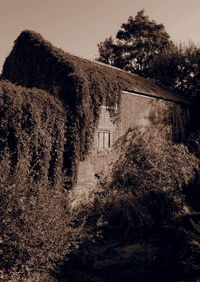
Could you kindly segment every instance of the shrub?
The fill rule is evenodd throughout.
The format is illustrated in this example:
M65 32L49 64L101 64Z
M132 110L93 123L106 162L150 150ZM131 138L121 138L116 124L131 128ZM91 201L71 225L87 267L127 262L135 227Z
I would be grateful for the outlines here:
M42 277L53 271L57 271L57 266L63 263L70 253L74 251L79 245L95 236L93 228L94 224L88 225L89 220L87 220L88 212L80 208L76 211L69 208L67 193L63 191L62 185L53 187L51 183L43 179L36 182L31 176L27 160L22 157L19 161L15 173L10 173L11 168L10 166L9 155L5 153L3 158L0 162L0 175L1 179L0 188L1 210L0 216L1 226L0 232L1 244L1 261L0 266L2 273L2 278L4 281L11 279L14 281L25 281L31 279L27 281L41 281ZM37 276L39 280L35 280Z
M192 155L184 145L172 143L166 140L156 131L149 131L141 132L139 129L135 128L130 130L116 143L116 149L120 151L123 147L118 160L115 163L107 176L103 179L102 184L105 190L104 207L106 210L104 213L106 220L110 220L110 224L111 228L117 228L124 234L128 229L133 230L133 228L155 224L162 225L166 223L169 219L182 213L185 201L184 200L183 188L191 183L198 168L198 161L196 157Z
M192 132L188 138L186 143L188 148L190 152L194 154L197 158L200 158L200 131L195 131L197 132Z
M33 180L27 173L28 167L27 160L21 159L14 174L10 174L9 158L4 158L1 162L1 183L0 187L1 205L1 253L2 257L1 264L1 269L8 273L21 275L24 277L29 277L31 271L37 272L41 272L52 268L56 260L60 259L67 251L69 246L66 240L67 232L69 232L69 227L67 230L67 223L65 219L67 213L64 208L64 199L62 194L58 190L54 190L41 180L35 184Z
M103 238L94 244L83 245L66 263L61 270L60 281L108 281L122 281L126 280L137 281L181 281L189 277L195 277L199 271L200 246L199 237L199 214L190 214L184 207L185 202L183 188L192 182L199 165L198 159L190 153L185 146L167 141L157 132L147 131L142 133L139 129L135 128L129 130L115 146L121 152L119 158L109 172L100 182L100 187L93 204L88 207L87 202L81 211L85 213L86 224L90 227L100 224Z
M198 170L197 169L194 181L185 189L186 199L188 203L193 209L194 210L199 212L200 210L199 204L200 198L200 171ZM190 152L195 155L199 160L200 158L200 131L196 131L191 133L186 142L186 144Z

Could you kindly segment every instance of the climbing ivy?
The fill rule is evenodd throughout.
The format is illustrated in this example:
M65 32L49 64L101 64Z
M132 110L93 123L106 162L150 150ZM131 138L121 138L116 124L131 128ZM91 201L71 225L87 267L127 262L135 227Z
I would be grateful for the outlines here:
M0 99L1 103L0 112L0 159L2 160L6 151L9 156L10 170L10 182L15 182L15 179L12 179L12 175L15 175L19 165L19 160L23 157L26 163L24 163L24 174L27 170L28 175L34 182L43 181L55 185L62 182L62 173L61 169L63 160L64 140L64 131L65 117L62 105L58 100L44 91L36 89L31 90L23 87L16 86L9 82L1 80L0 83Z
M111 120L115 123L119 121L120 114L119 113L121 97L121 90L127 90L136 89L139 91L149 93L153 92L156 95L166 98L172 98L168 92L160 89L148 80L143 78L112 67L106 66L100 63L94 62L71 55L54 46L49 42L44 40L41 35L34 32L26 30L21 33L15 42L13 48L4 65L2 76L14 83L30 88L34 87L48 91L52 95L58 97L64 104L66 121L65 126L65 140L62 169L66 176L66 179L71 179L73 183L76 181L77 167L80 160L84 160L90 150L93 139L95 126L97 128L101 105L106 105L110 111ZM181 99L172 97L179 102Z
M15 83L29 88L36 87L47 91L61 100L65 108L66 123L65 124L65 139L64 152L63 171L65 171L66 177L71 177L73 183L76 179L76 173L78 162L84 159L88 152L92 143L94 130L98 123L98 119L100 114L100 108L102 104L108 106L113 123L119 121L119 114L115 110L115 106L120 104L120 90L128 88L132 83L132 75L124 72L119 71L113 68L106 68L99 64L75 57L63 52L62 50L52 46L52 44L46 41L37 33L24 30L15 42L13 49L5 62L3 69L3 77Z

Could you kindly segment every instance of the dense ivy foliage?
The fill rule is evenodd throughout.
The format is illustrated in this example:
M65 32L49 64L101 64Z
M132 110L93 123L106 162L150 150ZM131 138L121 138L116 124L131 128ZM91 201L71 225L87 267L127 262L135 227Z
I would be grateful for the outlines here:
M83 160L87 154L91 146L94 130L97 125L100 112L100 106L103 104L108 106L113 123L119 121L119 106L121 98L121 89L137 90L141 92L153 93L157 96L174 100L178 102L182 102L179 98L174 97L148 80L112 67L106 67L102 64L93 62L73 56L53 46L50 42L46 41L37 33L30 31L23 31L15 42L13 49L4 64L2 76L12 82L29 88L34 87L48 91L51 94L58 97L64 105L66 118L65 131L64 159L62 168L66 176L66 181L71 180L73 184L76 179L78 160Z
M34 180L37 181L41 179L44 181L51 182L54 186L57 183L62 182L62 168L64 144L64 129L65 119L63 107L58 100L42 90L34 89L30 90L22 87L17 87L11 83L1 80L0 83L0 97L1 101L0 114L0 157L2 157L6 150L9 156L11 172L15 173L17 169L19 159L23 156L27 163L27 170L31 167L32 171L30 172ZM10 182L16 182L11 177Z
M63 180L62 168L64 144L64 129L65 119L63 107L59 101L44 91L36 89L29 89L13 85L11 82L0 80L0 103L1 101L0 113L0 189L1 211L0 216L1 226L0 230L1 244L1 263L0 267L5 275L11 273L7 276L13 281L21 281L20 273L28 274L32 266L40 269L51 267L50 261L59 257L58 253L58 249L63 248L64 243L61 239L66 230L66 222L61 218L64 218L64 212L62 199L63 197L61 188ZM12 274L17 272L19 276L11 278ZM59 228L63 230L63 234L58 232ZM1 279L7 281L6 276Z
M46 41L38 34L28 31L23 31L15 42L14 48L6 60L3 69L3 77L13 82L26 87L35 87L46 90L58 97L64 102L66 115L65 138L66 138L63 168L67 176L71 176L75 178L77 164L79 160L84 158L89 149L93 135L94 128L97 123L100 110L100 106L104 103L110 107L111 116L115 121L118 114L114 111L116 104L120 104L120 88L126 89L132 82L132 75L117 71L112 68L108 68L106 72L103 66L70 55L57 48L53 47L50 43Z
M156 104L152 104L152 107L149 114L149 119L151 123L152 127L151 131L154 127L166 136L166 139L169 140L176 142L185 142L186 139L190 131L190 122L191 118L190 113L190 109L187 105L183 105L171 103L166 103L162 101L156 101Z
M65 139L64 135L65 119L65 112L61 103L54 97L42 90L30 89L15 85L10 82L1 80L0 85L0 198L1 205L0 218L0 250L1 256L0 265L2 281L27 281L28 277L32 281L50 281L48 277L42 278L55 268L58 263L62 262L65 256L91 235L90 230L83 228L85 217L70 210L67 194L63 187L63 173L62 169ZM78 222L73 222L78 218Z

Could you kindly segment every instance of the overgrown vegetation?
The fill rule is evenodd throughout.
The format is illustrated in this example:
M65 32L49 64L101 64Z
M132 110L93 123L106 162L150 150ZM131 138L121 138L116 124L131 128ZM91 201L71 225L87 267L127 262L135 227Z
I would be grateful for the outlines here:
M52 97L47 93L41 90L35 89L29 89L21 87L17 87L11 83L2 80L0 83L0 97L1 101L0 116L1 120L0 135L0 157L3 158L3 155L6 149L9 155L10 167L10 174L15 173L18 165L19 159L23 156L27 163L27 169L31 168L31 175L36 182L41 179L44 181L50 182L54 185L63 182L62 171L64 144L64 133L65 117L62 105L56 98Z
M0 162L0 175L1 179L0 188L1 210L0 218L1 222L0 236L1 258L0 268L2 281L52 281L53 279L50 274L58 270L58 265L62 264L69 254L78 248L84 242L92 239L96 234L94 229L85 227L85 216L79 211L75 212L70 209L67 196L63 191L61 183L53 188L51 183L48 182L43 178L36 182L31 175L32 168L26 158L22 155L19 160L16 168L15 173L10 173L12 166L9 160L9 154L5 154L3 159Z
M97 125L100 112L100 107L103 103L108 106L113 122L117 122L119 119L120 90L132 89L149 93L150 89L156 95L160 95L169 98L169 93L162 90L149 81L135 75L96 63L76 57L62 51L43 39L39 34L31 31L23 31L15 42L13 49L4 64L2 76L7 79L19 85L27 87L34 87L45 90L62 100L65 108L66 121L65 128L65 137L63 170L65 171L66 181L72 181L72 185L76 181L77 165L79 161L84 159L90 149L93 137L94 129ZM179 103L180 99L174 97Z
M1 102L0 115L1 119L0 138L0 160L1 212L1 256L2 254L1 266L7 273L19 273L19 278L13 277L14 280L20 280L20 273L29 273L30 268L34 266L37 273L40 264L42 269L55 256L60 256L57 251L63 248L61 241L59 246L59 240L63 236L58 230L57 222L63 217L61 189L63 181L62 165L63 159L64 137L64 112L61 103L42 90L32 89L32 90L13 85L10 82L0 81L0 96ZM63 219L60 224L64 225Z
M90 216L90 223L92 223L91 218L100 218L103 224L102 229L104 241L99 241L96 245L92 244L82 248L67 262L62 275L68 281L104 281L121 281L126 278L132 281L168 281L173 278L175 282L194 275L200 272L199 263L200 253L199 226L200 215L191 213L186 208L187 203L185 199L184 188L193 183L196 173L199 169L199 161L188 150L185 146L167 142L157 131L153 134L146 132L141 132L137 129L132 129L116 144L121 154L108 175L100 181L103 192L96 196L95 208ZM87 203L85 203L85 212L87 209ZM90 271L86 266L90 264Z
M65 115L62 105L56 98L41 90L23 88L6 81L0 81L0 99L1 103L0 114L0 193L1 208L0 219L1 223L0 234L1 258L1 280L6 281L34 281L49 280L48 273L56 269L57 265L63 261L66 256L76 248L85 240L95 236L95 232L83 227L85 218L81 213L72 213L69 206L66 192L63 188L64 178L62 169L63 163ZM80 218L77 222L76 217Z
M156 104L152 103L152 106L149 115L149 119L153 128L157 128L155 129L160 131L160 133L165 135L166 139L169 140L180 143L181 142L185 142L190 131L190 123L191 119L190 112L190 105L186 105L182 104L183 105L172 103L168 103L161 101L156 101Z
M105 244L110 240L144 244L153 246L147 257L147 262L151 262L152 271L145 261L141 273L149 268L145 275L152 275L155 282L159 274L168 278L176 272L179 278L199 271L199 213L191 214L192 207L186 207L189 202L184 193L190 191L194 178L199 174L199 160L189 152L185 146L167 141L155 130L154 134L132 129L118 141L115 148L124 150L108 175L99 182L99 190L92 191L94 202L89 203L80 201L81 205L73 207L66 191L66 183L75 182L78 162L84 159L89 151L95 127L98 123L99 111L102 104L109 106L112 122L118 122L119 112L115 112L115 106L120 104L120 89L133 88L133 82L144 90L153 85L138 77L118 70L101 66L67 54L53 46L39 35L33 32L25 31L19 36L11 53L4 64L3 77L13 82L30 88L16 86L7 81L0 80L0 97L1 101L0 116L1 120L0 135L0 197L2 205L1 218L1 263L3 280L24 281L43 281L53 279L49 274L57 271L60 264L69 259L69 254L85 242L90 246L92 241L101 235ZM74 271L70 259L68 265L70 270L63 270L70 282L78 279L79 269ZM133 270L138 270L141 264L132 259ZM170 260L179 262L168 270ZM171 246L171 241L180 243L174 250ZM136 271L132 278L145 277ZM191 150L195 147L193 136L190 140ZM166 254L162 254L166 246L162 241L166 242L168 248ZM139 262L145 253L139 255ZM79 256L79 262L86 257ZM90 281L86 274L86 281ZM183 245L184 252L180 251Z
M184 199L183 190L193 179L198 168L198 161L193 155L189 153L187 147L167 141L161 136L159 132L155 129L154 133L142 132L138 129L131 129L116 143L117 149L122 152L113 167L110 174L104 180L109 193L122 195L122 203L124 198L127 199L128 206L127 213L130 213L125 220L131 219L132 224L136 226L140 223L144 222L149 224L152 223L157 224L160 216L161 224L164 224L166 218L181 214L185 203Z
M63 169L65 170L67 176L72 177L72 182L74 182L76 175L76 169L79 159L84 159L85 155L88 151L93 137L93 132L98 120L100 107L103 103L109 106L112 118L116 120L115 106L120 103L120 88L127 88L131 83L131 75L124 73L119 75L118 71L109 68L106 73L103 67L70 55L57 48L53 47L50 43L46 41L38 34L28 31L23 31L15 42L14 48L6 60L3 69L3 77L15 83L28 87L35 87L46 90L58 97L64 102L66 118L65 143L65 148Z
M188 186L185 190L186 198L192 208L193 209L197 212L200 212L200 208L199 204L200 198L200 175L198 170L196 173L195 182ZM190 134L191 135L187 138L187 142L186 143L189 150L189 151L199 159L200 159L200 132L198 131Z
M159 134L142 133L137 129L130 130L116 145L116 149L124 148L119 159L114 165L108 176L102 180L98 191L95 187L96 195L93 203L82 203L78 206L71 207L67 193L63 189L63 173L62 169L64 145L65 115L61 103L44 91L36 89L28 89L14 85L9 82L1 81L1 161L1 201L2 205L1 218L1 259L2 276L5 281L11 279L15 281L37 281L54 279L50 274L59 270L57 265L62 265L80 245L89 245L97 238L101 236L105 242L109 239L133 242L146 239L144 235L146 231L155 233L156 240L161 240L160 230L156 230L166 224L175 237L180 237L184 245L186 233L178 231L174 223L184 215L184 208L185 202L182 189L190 183L198 170L198 160L187 151L186 147L165 141ZM70 272L65 268L63 276L67 275L69 280L73 275L77 279L79 270L74 274L70 259L68 264ZM193 264L196 265L196 250L191 249L194 245L191 241L188 247L193 259ZM78 252L79 260L88 259L87 255L82 257ZM192 240L197 240L192 234ZM85 281L90 281L87 275ZM178 223L182 229L182 223ZM173 254L169 253L169 258ZM190 258L190 253L186 254Z

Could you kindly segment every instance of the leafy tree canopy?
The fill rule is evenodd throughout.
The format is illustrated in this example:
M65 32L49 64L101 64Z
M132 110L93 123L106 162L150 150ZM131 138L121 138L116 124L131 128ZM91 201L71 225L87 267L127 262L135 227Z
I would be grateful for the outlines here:
M200 100L200 48L190 41L188 44L179 43L170 48L158 56L154 62L152 70L155 79L172 91L189 99L199 104Z
M99 56L98 60L104 63L110 64L114 66L118 67L131 72L137 73L144 76L149 76L151 70L152 64L156 57L170 46L172 45L169 34L165 30L163 24L157 24L154 20L150 20L148 16L146 15L144 10L140 10L134 18L129 16L127 23L123 23L120 30L117 32L115 40L111 36L98 44L99 52Z
M192 42L187 44L183 43L176 44L171 41L169 35L166 31L163 24L158 24L153 20L149 19L144 10L139 11L135 17L129 17L127 23L122 24L114 39L111 36L98 44L99 52L99 56L98 60L104 63L112 65L130 72L135 73L153 79L154 82L169 90L173 93L185 97L193 103L191 125L191 130L199 129L199 124L198 122L200 113L199 109L200 105L200 47Z
M190 131L200 130L199 124L200 110L200 48L192 42L187 43L189 44L178 43L161 54L156 58L152 67L152 76L155 80L155 81L171 91L171 92L180 96L183 96L192 102L191 120Z

